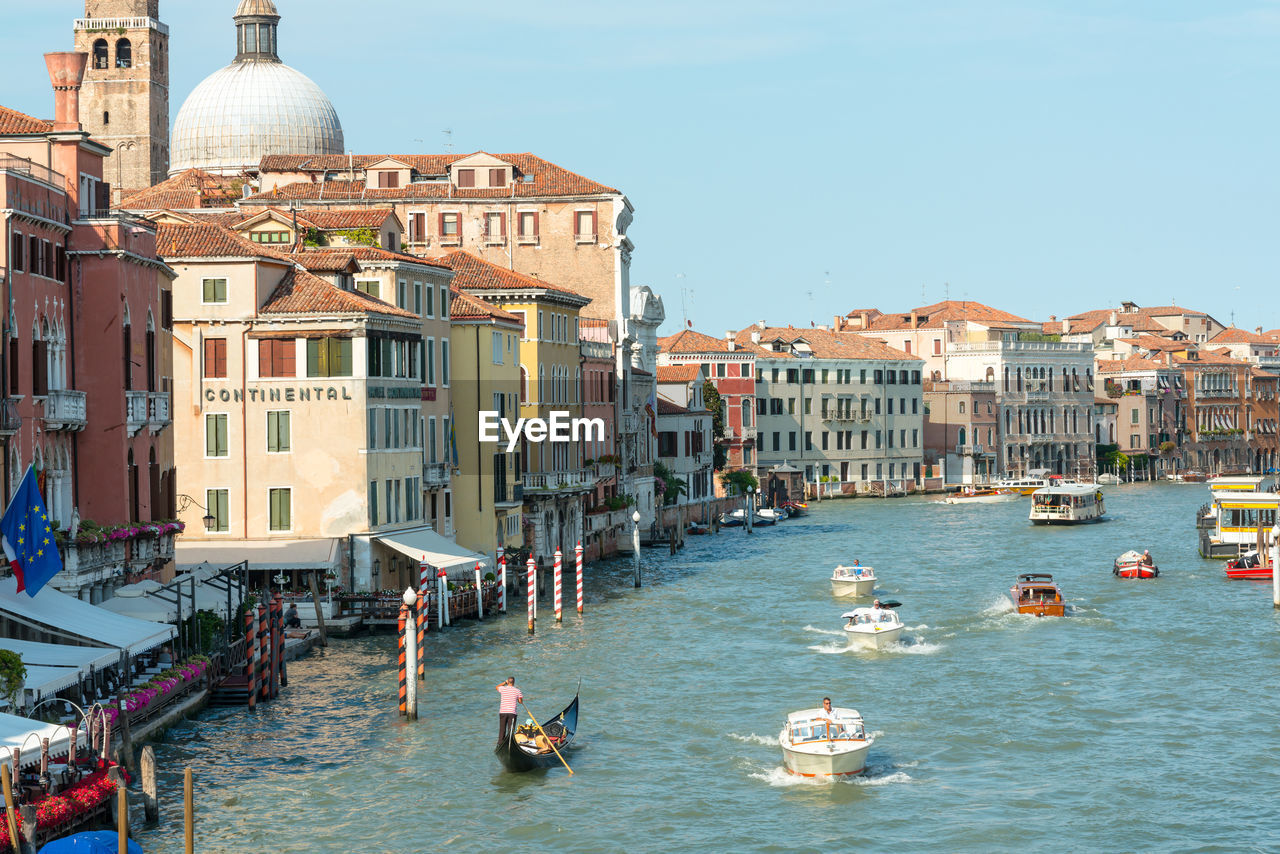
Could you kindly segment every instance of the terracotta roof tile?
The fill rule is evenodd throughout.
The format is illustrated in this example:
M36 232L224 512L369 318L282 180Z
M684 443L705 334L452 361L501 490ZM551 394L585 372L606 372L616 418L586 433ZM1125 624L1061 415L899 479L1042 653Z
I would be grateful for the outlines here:
M0 135L15 135L51 133L53 129L53 122L36 118L6 107L0 106Z
M1210 343L1215 344L1233 344L1244 343L1270 345L1276 343L1274 339L1262 334L1249 331L1232 326L1226 329L1213 338Z
M509 312L456 288L451 288L450 317L456 319L492 319L501 320L517 324L523 328L524 320L520 315Z
M308 314L321 313L366 314L370 313L417 319L417 315L389 304L358 291L345 291L310 273L295 267L288 272L259 311L263 314Z
M835 333L828 330L814 328L778 327L768 327L761 329L757 326L750 326L736 334L737 343L744 346L752 346L752 334L758 332L763 355L770 358L787 357L792 354L771 351L769 344L779 341L789 345L802 340L809 346L815 357L827 359L863 359L902 360L922 362L920 358L888 346L883 341L856 333Z
M1135 332L1149 332L1157 334L1168 333L1168 329L1140 311L1130 313L1122 312L1112 309L1098 309L1080 313L1067 318L1071 325L1072 333L1090 332L1101 326L1109 325L1111 314L1116 314L1118 326L1131 326Z
M1000 327L1009 324L1022 324L1034 322L975 301L949 300L913 309L916 315L916 328L935 329L943 327L946 321L967 320L984 325ZM911 311L903 313L878 314L871 316L867 329L874 331L904 330L911 329Z
M566 288L492 264L464 250L458 250L430 259L455 270L453 285L463 290L516 290L537 289L580 298L585 301L590 301L586 297Z
M677 404L659 395L656 399L657 403L657 415L679 415L692 414L691 410Z
M437 259L394 252L377 247L361 246L331 246L318 248L306 248L291 254L300 259L304 256L317 257L327 255L350 258L367 263L409 263L441 269L450 269L448 265ZM303 262L308 269L314 269L311 262ZM339 263L335 261L317 261L317 263Z
M1097 363L1097 373L1117 373L1131 371L1143 371L1161 369L1172 369L1161 359L1151 359L1136 355L1132 355L1122 359L1100 359Z
M440 155L360 155L349 158L341 155L268 155L260 161L259 172L342 172L353 166L357 180L333 180L325 182L301 182L250 197L249 201L269 201L273 199L313 200L351 198L371 199L520 198L573 195L619 195L619 190L591 180L529 153L490 155L516 167L516 178L510 186L491 188L459 188L451 185L447 178L451 164L472 154ZM416 182L397 188L367 189L361 175L366 167L384 159L393 159L406 163L421 176L436 179L428 183ZM531 181L523 181L523 176L532 177Z
M686 329L674 335L661 338L657 340L659 351L676 354L689 354L720 353L729 351L727 343L724 339L715 338L695 331L691 329Z
M159 224L157 228L156 246L158 256L167 260L182 258L268 258L289 262L290 258L284 253L247 240L226 226L202 222L189 224Z
M176 210L193 210L213 208L232 208L241 197L241 188L247 183L245 178L213 175L198 169L190 169L179 173L156 185L127 196L120 203L121 209L137 211Z
M658 383L688 383L694 381L702 372L700 365L696 364L687 364L673 366L659 365L656 370L656 378Z

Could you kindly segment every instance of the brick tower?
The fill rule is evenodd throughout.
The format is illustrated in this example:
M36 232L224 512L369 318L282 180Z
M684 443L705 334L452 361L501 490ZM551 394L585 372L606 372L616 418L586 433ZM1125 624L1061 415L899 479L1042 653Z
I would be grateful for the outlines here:
M159 21L159 0L85 0L85 17L74 22L75 51L88 54L89 59L80 98L80 120L91 136L114 150L104 165L104 180L113 186L113 201L119 199L121 193L149 187L166 179L169 171L169 88L168 27Z

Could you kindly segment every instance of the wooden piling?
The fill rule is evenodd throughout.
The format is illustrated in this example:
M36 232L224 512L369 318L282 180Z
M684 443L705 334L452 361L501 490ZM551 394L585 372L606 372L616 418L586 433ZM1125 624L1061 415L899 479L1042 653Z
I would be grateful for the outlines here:
M531 636L535 631L535 597L536 571L534 558L531 555L527 564L527 606L528 632Z
M157 823L159 816L156 777L156 766L154 750L152 746L148 744L142 749L140 768L144 813L144 820L148 825Z
M327 647L327 635L320 598L317 574L313 571L309 576L309 582L313 598L313 602L315 610L321 645L323 647Z
M36 806L32 804L26 804L19 808L19 833L22 838L23 845L21 847L24 854L30 851L34 854L38 831L38 815Z
M113 768L112 772L116 772L117 798L116 813L117 811L118 852L128 852L129 823L128 814L128 797L123 775L118 774L118 770Z
M245 667L246 671L248 702L249 710L255 709L257 697L257 664L258 648L256 636L256 616L255 609L250 606L245 613L246 661Z
M184 772L184 854L194 854L194 828L195 820L193 790L193 770L188 766Z
M15 812L10 769L16 773L16 760L14 760L14 768L8 769L0 768L0 780L2 780L4 802L6 813L7 827L12 849L15 854L20 854L20 844L17 817Z
M125 696L123 690L118 693L117 704L119 715L122 753L120 762L124 764L126 758L131 757L132 749L132 743L129 713L126 707ZM104 748L109 750L110 745L108 740ZM126 763L126 768L130 767Z

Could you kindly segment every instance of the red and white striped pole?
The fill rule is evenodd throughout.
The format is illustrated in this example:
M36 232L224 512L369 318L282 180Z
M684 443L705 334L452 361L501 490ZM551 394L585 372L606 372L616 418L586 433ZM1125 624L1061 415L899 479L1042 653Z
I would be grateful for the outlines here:
M528 611L528 630L529 634L533 634L535 630L535 603L536 567L534 559L531 555L527 564L527 587L528 593L527 597Z
M500 587L500 608L503 614L507 612L507 569L505 555L501 547L499 547L498 554L499 577Z
M475 586L477 601L477 618L483 621L484 614L482 569L481 565L478 561L474 566L475 582Z
M581 541L578 541L575 550L576 595L576 608L579 615L583 614L583 555L584 551Z
M562 571L563 557L561 549L557 548L554 554L554 574L553 578L554 586L554 605L555 619L557 623L562 622Z

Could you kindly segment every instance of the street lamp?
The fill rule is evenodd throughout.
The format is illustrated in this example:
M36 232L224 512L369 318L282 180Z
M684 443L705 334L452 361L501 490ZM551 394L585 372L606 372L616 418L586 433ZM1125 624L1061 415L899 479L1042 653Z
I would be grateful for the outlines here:
M210 511L189 495L182 494L178 494L179 503L177 509L179 514L185 511L189 506L194 505L206 511L202 520L204 524L206 531L210 531L217 520Z
M635 588L641 588L640 546L640 538L639 523L641 519L641 513L637 510L632 513L633 527L634 571L634 584Z

